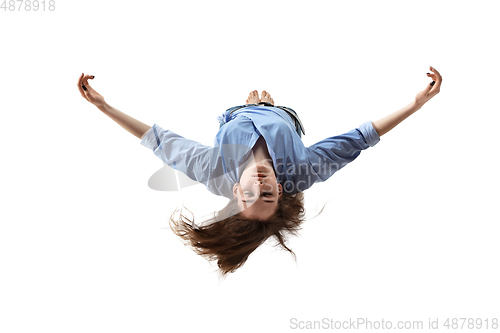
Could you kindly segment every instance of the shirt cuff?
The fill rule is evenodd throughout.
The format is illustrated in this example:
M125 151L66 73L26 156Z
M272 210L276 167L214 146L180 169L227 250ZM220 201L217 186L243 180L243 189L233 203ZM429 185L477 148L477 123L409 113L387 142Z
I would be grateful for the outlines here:
M144 146L150 149L155 150L160 146L160 141L158 135L159 132L160 134L163 130L164 131L161 127L156 124L154 124L146 133L143 137L140 143Z
M374 128L372 123L371 121L367 121L359 126L358 129L360 131L364 138L366 143L371 147L375 146L380 140L380 136L379 135Z
M223 125L229 121L230 109L229 109L222 114L216 117L219 122L220 126L219 128L223 126ZM232 109L234 109L233 107Z

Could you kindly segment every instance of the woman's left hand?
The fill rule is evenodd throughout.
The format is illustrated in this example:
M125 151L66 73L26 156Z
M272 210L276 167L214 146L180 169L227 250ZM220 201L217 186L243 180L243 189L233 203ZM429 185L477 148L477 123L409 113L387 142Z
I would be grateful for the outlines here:
M429 69L435 73L427 73L427 76L432 78L433 82L426 86L426 88L422 91L417 94L415 98L415 102L421 107L422 106L433 97L439 93L441 84L442 82L442 77L438 71L435 68L431 67Z
M98 108L103 106L105 102L105 100L103 96L98 93L92 88L88 82L88 79L94 79L94 75L85 75L84 77L84 73L82 73L78 80L78 84L77 85L80 92L82 96L83 97L88 101L93 104Z

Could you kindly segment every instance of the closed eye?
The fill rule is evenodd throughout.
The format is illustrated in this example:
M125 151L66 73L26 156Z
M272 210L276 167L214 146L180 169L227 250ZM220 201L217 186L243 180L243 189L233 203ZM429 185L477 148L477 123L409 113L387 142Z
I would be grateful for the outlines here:
M267 197L271 197L273 196L271 192L265 192L260 196ZM275 201L273 200L262 200L267 203L271 203ZM244 193L249 196L253 196L253 193L250 193L246 192L248 193ZM241 201L247 203L248 201L249 200L243 200ZM249 201L251 202L253 202L254 201Z
M272 193L270 192L265 192L260 196L272 196ZM245 192L247 193L244 193L244 195L249 196L253 196L253 193L249 192Z
M263 195L265 197L273 197L272 193L268 192L264 192ZM264 202L269 203L274 202L274 200L264 200Z
M262 200L266 203L270 203L274 202L274 200L268 201L270 200ZM245 203L250 202L254 202L252 201L243 200L241 201Z

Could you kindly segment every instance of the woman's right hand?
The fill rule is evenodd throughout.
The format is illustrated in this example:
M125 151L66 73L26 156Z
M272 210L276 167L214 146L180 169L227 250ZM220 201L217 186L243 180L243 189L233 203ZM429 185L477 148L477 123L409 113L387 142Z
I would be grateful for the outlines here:
M104 105L105 101L103 96L98 93L89 85L87 80L90 79L88 78L93 79L95 77L91 75L85 75L84 77L84 73L82 73L78 81L78 88L82 96L83 97L88 101L93 104L97 107L101 107Z

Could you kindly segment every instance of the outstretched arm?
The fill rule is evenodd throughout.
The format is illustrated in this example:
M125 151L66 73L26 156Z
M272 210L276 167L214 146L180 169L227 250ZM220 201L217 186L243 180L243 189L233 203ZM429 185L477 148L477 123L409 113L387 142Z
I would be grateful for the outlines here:
M401 109L385 117L372 123L374 128L380 136L381 136L388 132L405 119L419 109L428 101L437 94L439 93L442 80L440 73L432 67L429 68L435 73L427 73L427 75L433 79L433 82L426 86L424 90L417 94L414 101Z
M109 103L104 102L104 104L98 107L101 111L112 119L122 127L126 130L140 139L142 139L143 135L147 133L152 126L147 125L132 117L122 112L108 104Z
M148 132L151 127L143 123L111 106L104 100L103 96L96 92L88 83L88 78L93 79L95 76L85 75L82 73L78 81L78 88L82 96L88 101L96 106L96 107L130 133L141 139Z

